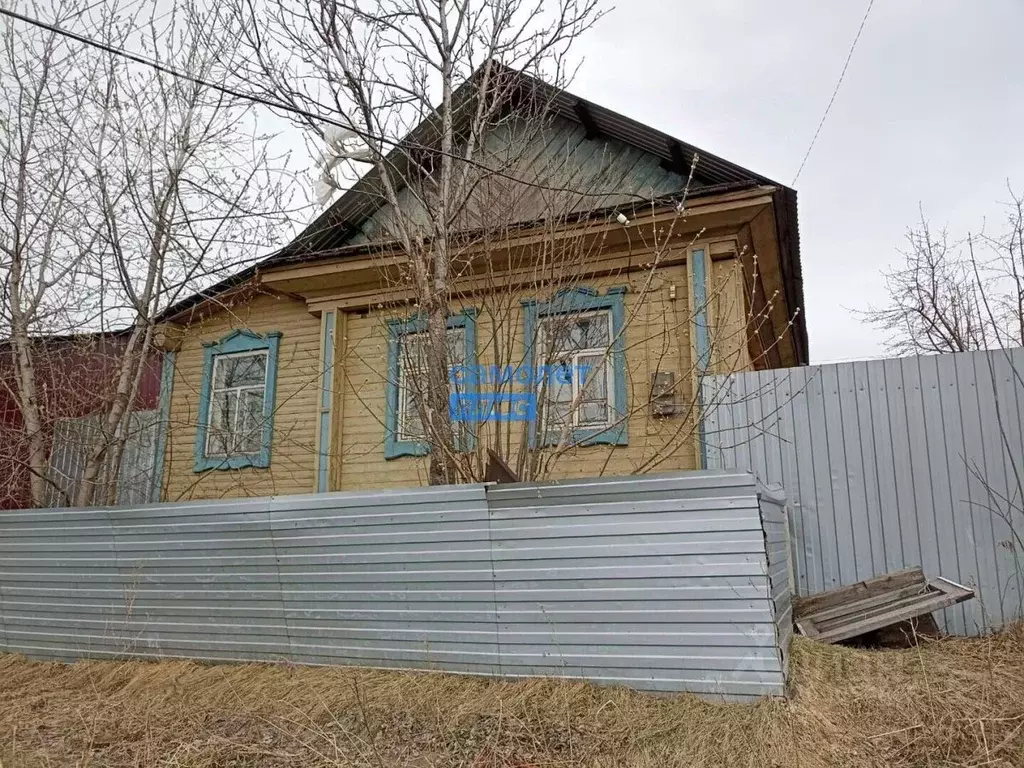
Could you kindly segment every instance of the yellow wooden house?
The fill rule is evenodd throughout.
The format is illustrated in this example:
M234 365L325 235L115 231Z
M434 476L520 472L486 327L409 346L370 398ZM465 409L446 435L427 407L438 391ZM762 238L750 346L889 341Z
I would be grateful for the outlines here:
M803 365L809 362L801 279L795 191L605 108L523 77L523 82L545 94L544 124L532 123L524 134L513 119L488 137L490 156L505 158L481 187L461 245L464 268L452 296L449 326L454 355L480 406L460 426L464 450L481 467L492 451L536 477L590 476L699 468L704 460L701 426L703 376L712 373ZM414 388L419 373L411 352L421 331L414 291L400 279L403 255L388 231L395 215L418 216L416 195L399 196L411 210L393 211L372 171L351 187L284 249L164 313L161 337L167 350L161 402L165 427L158 459L163 501L405 487L427 482L426 460ZM538 395L538 365L540 348L556 349L559 366L579 365L597 373L560 380ZM536 439L547 433L557 413L559 439Z

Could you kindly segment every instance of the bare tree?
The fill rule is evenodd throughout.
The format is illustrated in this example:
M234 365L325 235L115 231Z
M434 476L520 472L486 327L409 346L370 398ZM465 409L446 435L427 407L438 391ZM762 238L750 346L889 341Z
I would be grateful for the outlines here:
M268 152L267 137L258 134L253 108L198 84L154 70L130 66L111 56L104 61L105 77L95 95L98 120L94 149L89 156L95 180L95 205L100 214L103 250L94 262L93 282L105 322L125 318L131 326L112 386L112 396L100 424L100 437L90 452L76 501L79 506L89 504L103 466L119 466L127 434L129 409L137 394L159 313L183 294L249 262L281 236L285 198L279 169ZM230 15L196 5L176 5L169 11L126 14L114 7L102 25L114 42L133 38L141 27L152 58L183 69L199 81L215 81L234 68L232 39L239 33ZM106 501L112 503L117 483L107 482Z
M900 251L904 262L885 273L889 303L860 313L864 318L889 333L888 347L898 354L956 352L1024 345L1024 251L1021 246L1024 229L1024 198L1008 186L1010 200L1003 229L997 234L969 234L961 240L951 240L945 229L935 232L922 212L919 223L906 234L908 248Z
M599 411L586 443L602 442L638 412L651 412L650 376L667 371L683 373L660 393L680 418L662 422L663 442L634 469L655 469L693 442L701 375L746 366L749 334L769 325L766 312L750 317L742 285L757 285L742 268L700 300L671 317L653 312L650 298L667 289L667 268L678 267L702 231L688 221L687 196L694 168L667 197L580 169L581 158L568 154L537 162L536 147L558 139L553 104L571 76L568 56L572 43L601 15L595 1L453 0L272 0L259 11L247 0L236 3L252 62L244 80L293 110L297 121L326 145L319 188L322 200L366 170L360 189L384 205L358 236L375 242L382 290L377 305L382 322L419 317L422 327L398 341L401 367L411 373L388 383L388 369L377 362L376 376L400 391L399 431L428 446L430 484L482 479L488 451L500 457L524 479L548 476L560 458L581 449L574 435L580 409ZM559 297L612 277L629 284L629 309L622 328L602 331L588 341L587 372L570 388L565 370L571 356L560 339L580 332L580 313L558 313L535 325L531 339L522 339L523 295ZM470 383L456 373L464 364L457 333L446 328L448 319L469 306L481 314L476 347L481 359L508 373L488 382L488 398L472 402L482 411L463 416L450 406ZM610 415L591 397L607 399L611 361L630 344L640 344L655 357L641 380L631 379L632 396ZM516 374L532 368L536 418L512 423L500 413L523 382ZM686 340L695 321L717 327L705 360L692 357ZM727 314L739 322L713 324L711 314ZM631 267L606 266L612 252ZM535 89L521 72L550 84ZM756 265L755 254L746 253L747 265ZM605 158L588 158L600 169ZM528 245L519 242L529 227Z
M251 104L241 104L194 82L87 48L52 33L6 26L7 102L21 107L3 130L5 158L14 173L5 173L3 205L13 226L3 248L7 255L5 307L16 357L17 402L24 421L34 505L46 500L48 441L56 414L46 414L32 351L33 340L62 330L116 332L121 343L106 348L105 376L88 384L102 389L80 479L69 503L114 502L120 465L141 381L152 361L156 317L176 300L251 261L281 236L286 199L279 159L271 157ZM217 81L233 68L232 17L193 3L156 8L145 3L111 4L63 6L57 24L120 48L135 49L200 81Z
M512 101L516 82L506 68L546 75L556 83L566 78L565 57L570 44L600 16L594 0L559 0L554 4L530 0L502 0L423 3L419 0L385 0L381 2L322 0L271 0L262 15L248 2L240 2L239 10L255 67L249 80L263 83L269 93L306 116L301 121L335 147L336 157L368 159L378 180L378 192L397 213L389 223L389 235L400 243L427 327L426 388L422 414L431 447L431 482L454 482L458 473L445 446L453 446L455 435L448 408L450 362L445 331L453 292L453 270L461 232L466 228L464 213L480 178L474 174L490 134L509 121L503 111ZM354 151L343 143L351 137L357 145ZM332 167L336 160L326 157L325 166Z
M980 485L985 493L979 500L962 500L986 510L1006 525L1010 536L1000 544L1014 553L1016 570L1012 578L1020 585L1024 575L1024 464L1018 448L1016 418L1019 400L1024 394L1024 374L1010 350L1024 345L1024 198L1007 183L1009 202L1005 204L1005 218L995 233L968 234L961 239L951 240L945 230L934 232L922 213L919 224L908 232L903 264L886 273L889 304L860 313L866 320L890 332L889 349L900 354L948 353L990 350L978 363L989 374L1002 461L990 455L984 464L1001 467L997 478L990 478L976 457L963 456L969 473ZM1008 363L1009 379L995 364L998 355Z
M9 24L3 28L3 55L0 61L0 101L4 113L0 124L0 208L4 220L0 232L0 274L4 280L0 320L10 340L7 362L14 375L3 380L22 417L24 457L22 469L30 474L31 497L40 504L46 489L47 458L45 393L40 390L34 338L41 334L60 334L74 331L77 318L69 295L84 271L84 256L95 243L96 235L83 204L88 197L88 177L81 170L78 140L88 109L88 83L97 70L96 61L78 61L67 41L53 32L33 31L22 35ZM62 22L79 14L83 8L74 0L62 0L54 10Z

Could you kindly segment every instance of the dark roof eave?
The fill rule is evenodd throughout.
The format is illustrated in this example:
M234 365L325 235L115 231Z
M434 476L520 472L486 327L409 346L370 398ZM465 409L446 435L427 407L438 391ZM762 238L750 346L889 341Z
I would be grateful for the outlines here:
M778 187L773 195L773 205L776 227L776 233L780 246L780 268L787 307L791 319L796 359L799 365L809 365L809 345L803 287L796 191L788 187Z
M259 268L274 255L239 272L228 276L209 287L175 303L163 310L155 319L154 323L176 322L178 317L187 311L233 288L240 286L256 275Z
M369 242L303 253L290 253L285 249L281 249L259 263L258 267L262 269L346 256L355 256L390 248L401 249L396 240ZM578 214L572 223L576 223L608 216L618 212L665 207L676 204L682 198L679 193L641 202L640 200L631 205L622 203L598 209L587 210ZM696 199L765 186L761 180L755 179L746 180L702 187L690 190L687 200ZM519 222L507 228L522 230L546 224L544 218ZM459 233L470 238L476 230Z

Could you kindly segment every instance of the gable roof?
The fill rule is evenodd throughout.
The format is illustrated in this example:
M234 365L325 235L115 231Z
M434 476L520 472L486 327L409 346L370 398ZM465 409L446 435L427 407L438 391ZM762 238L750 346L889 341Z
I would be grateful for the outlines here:
M688 174L695 154L699 158L691 193L707 187L745 183L782 187L781 184L611 110L554 87L525 74L505 69L506 73L518 80L517 87L523 92L545 106L550 115L581 126L587 138L603 138L615 140L658 158L662 168L680 176L680 184ZM365 221L387 203L381 192L380 172L374 167L356 182L289 244L270 257L265 266L296 261L344 246L359 232ZM408 166L407 158L411 148L436 145L436 132L430 120L426 120L410 133L408 137L388 154L386 162L402 174ZM473 111L456 107L455 112L457 133L471 121ZM454 97L455 104L471 95L471 81L461 87Z
M775 186L774 206L781 251L781 267L787 303L791 309L800 308L794 319L798 359L806 365L808 348L799 250L796 193L793 189L637 121L520 72L504 68L504 74L515 79L518 92L545 105L549 115L580 127L586 139L609 139L657 158L659 167L680 182L674 191L663 182L653 186L668 198L681 190L696 155L698 160L689 194L693 198L756 186ZM363 225L389 203L382 193L381 175L376 166L359 179L290 243L258 263L173 306L161 314L166 320L253 277L260 269L342 255L339 248L356 255L364 249L352 246L361 238ZM409 167L408 153L419 148L436 146L438 136L433 115L421 123L387 155L386 161L401 174ZM460 108L473 93L472 78L455 92L456 133L469 124L473 110Z

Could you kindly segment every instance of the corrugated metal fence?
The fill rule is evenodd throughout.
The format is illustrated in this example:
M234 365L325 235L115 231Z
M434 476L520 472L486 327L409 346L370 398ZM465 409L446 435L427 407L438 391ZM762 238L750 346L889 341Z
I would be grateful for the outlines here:
M55 423L48 469L49 483L46 488L46 505L55 507L69 506L75 498L80 488L89 454L102 442L101 415L94 414L85 417L62 419ZM116 478L116 498L119 505L130 506L144 503L152 499L154 486L160 484L155 474L159 427L159 412L155 410L130 412L127 422L127 435ZM96 482L96 503L101 505L113 474L113 456L109 454Z
M508 676L560 675L658 690L685 690L740 698L784 692L785 671L780 639L787 640L789 583L778 579L777 543L778 504L762 516L755 479L747 473L704 472L645 477L489 487L473 485L367 493L323 494L212 502L191 502L124 508L22 511L0 514L0 648L42 657L184 657L213 660L271 660L444 670Z
M1021 485L1024 474L1024 349L858 362L713 377L704 383L709 466L752 470L763 482L783 486L790 501L798 594L810 594L905 567L921 565L926 572L975 586L980 598L943 611L947 631L974 634L1024 615L1024 520Z

